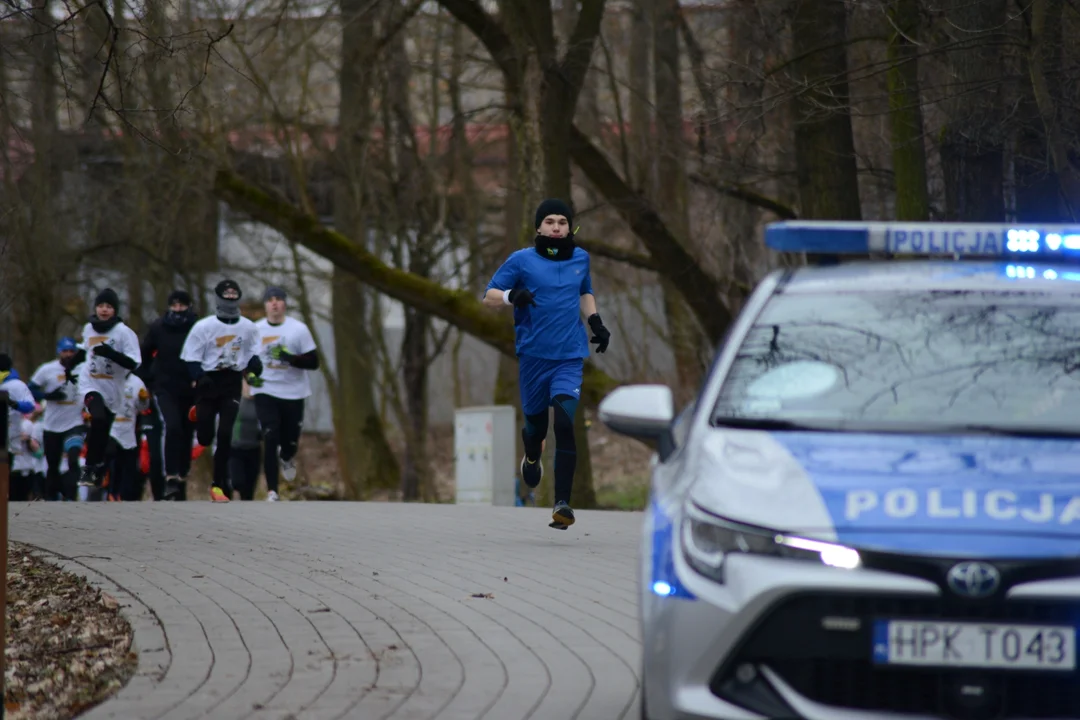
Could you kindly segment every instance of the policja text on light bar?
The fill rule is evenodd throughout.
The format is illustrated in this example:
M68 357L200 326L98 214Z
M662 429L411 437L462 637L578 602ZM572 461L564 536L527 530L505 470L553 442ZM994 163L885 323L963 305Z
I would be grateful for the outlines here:
M766 244L775 250L812 253L847 254L884 253L898 255L941 255L954 257L991 258L1022 256L1031 259L1038 257L1053 259L1080 258L1080 227L1066 226L1022 226L1009 224L901 222L791 221L770 224L766 230Z

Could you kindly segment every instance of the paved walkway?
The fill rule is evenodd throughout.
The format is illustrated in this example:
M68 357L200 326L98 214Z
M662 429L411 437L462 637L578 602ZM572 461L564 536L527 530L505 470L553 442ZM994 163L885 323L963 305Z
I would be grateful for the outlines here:
M11 539L45 550L119 599L136 631L139 669L126 688L83 718L165 719L200 718L410 720L604 720L637 719L639 640L635 583L641 514L580 512L578 524L564 533L547 528L548 513L539 509L353 503L149 503L23 503L11 505Z

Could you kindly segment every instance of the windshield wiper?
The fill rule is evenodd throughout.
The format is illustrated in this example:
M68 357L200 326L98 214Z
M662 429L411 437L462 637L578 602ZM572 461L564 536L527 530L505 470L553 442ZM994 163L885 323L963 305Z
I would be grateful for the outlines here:
M1070 430L1042 427L1013 427L982 424L963 424L961 425L944 425L933 429L936 433L945 434L957 434L972 433L1012 437L1051 438L1080 438L1080 430Z
M739 417L716 415L712 419L712 425L718 427L727 427L747 429L776 430L794 430L817 431L839 430L843 427L824 421L802 421L783 419L759 417Z
M867 423L821 420L795 420L761 417L738 417L714 415L711 424L715 427L726 427L746 429L832 432L883 433L909 435L951 435L974 434L1007 437L1052 438L1080 438L1080 430L1071 430L1043 427L1013 427L984 424L949 424Z

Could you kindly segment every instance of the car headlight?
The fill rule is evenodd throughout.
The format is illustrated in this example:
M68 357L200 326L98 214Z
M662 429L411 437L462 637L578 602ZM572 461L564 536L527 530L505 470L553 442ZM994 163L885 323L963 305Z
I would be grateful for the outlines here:
M709 514L692 504L688 504L681 528L681 543L684 555L690 565L698 572L719 582L723 582L723 570L727 556L734 553L745 553L812 561L839 568L854 569L860 566L859 553L854 549L837 544L779 533L762 528L731 522Z

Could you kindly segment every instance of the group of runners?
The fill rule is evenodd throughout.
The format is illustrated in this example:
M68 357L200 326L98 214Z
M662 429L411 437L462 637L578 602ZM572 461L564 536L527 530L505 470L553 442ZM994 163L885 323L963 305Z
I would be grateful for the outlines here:
M28 387L19 380L8 357L0 355L0 389L9 389L14 436L45 458L47 500L67 496L61 478L62 464L74 469L80 452L86 453L78 484L101 489L110 443L114 446L110 495L139 500L143 488L133 486L138 413L155 412L161 423L164 486L154 499L185 500L193 432L198 446L215 446L211 500L227 503L234 489L250 500L258 466L252 471L258 437L250 426L257 420L269 500L278 501L278 475L293 479L305 399L311 394L307 372L319 368L315 343L307 325L286 315L286 292L277 286L264 291L265 318L254 323L240 314L241 287L226 279L215 287L215 312L197 321L189 294L178 289L170 295L168 311L151 325L141 346L134 332L118 317L119 299L113 290L102 291L95 300L95 313L83 329L82 347L66 337L57 346L58 357L37 370ZM512 253L493 275L482 301L490 308L512 307L523 414L521 480L536 489L545 473L541 459L552 407L555 442L553 528L565 530L576 521L570 503L576 466L575 420L590 341L603 354L612 337L598 314L592 287L589 253L575 244L572 209L561 199L546 199L536 208L534 246ZM46 400L42 435L36 441L21 419ZM232 452L234 435L241 446ZM582 316L592 333L589 339Z
M199 320L188 291L173 290L165 313L152 323L141 341L119 315L120 301L116 292L107 288L95 296L94 311L83 328L81 344L69 336L59 339L56 358L43 364L24 383L7 354L0 353L0 390L7 391L11 499L141 501L148 476L154 500L185 501L192 460L205 448L213 448L212 502L229 502L237 492L241 500L253 499L260 466L266 477L267 501L279 501L279 476L294 480L305 402L311 393L308 372L319 368L316 344L307 324L287 315L287 295L283 287L268 287L263 296L265 316L256 323L241 314L242 290L235 281L226 279L214 287L214 312Z

